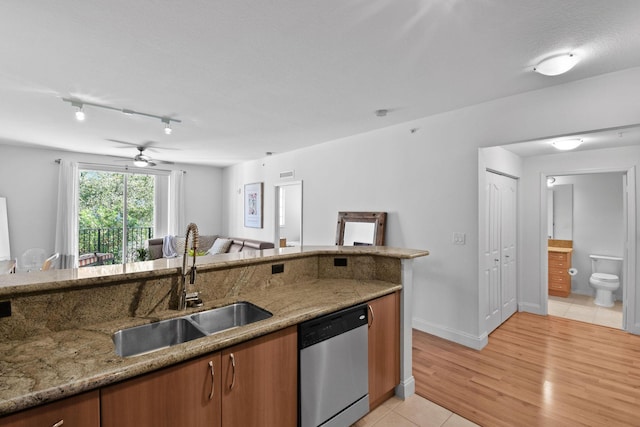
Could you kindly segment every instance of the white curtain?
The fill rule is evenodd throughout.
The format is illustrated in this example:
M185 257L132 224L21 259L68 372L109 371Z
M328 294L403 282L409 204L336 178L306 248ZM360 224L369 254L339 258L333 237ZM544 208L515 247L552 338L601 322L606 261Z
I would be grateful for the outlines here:
M182 235L185 231L186 227L185 220L184 195L184 171L172 171L170 175L169 206L169 220L168 235Z
M58 187L57 216L56 222L55 251L60 254L60 268L78 268L78 200L79 186L78 165L76 162L72 162L61 160L60 163Z

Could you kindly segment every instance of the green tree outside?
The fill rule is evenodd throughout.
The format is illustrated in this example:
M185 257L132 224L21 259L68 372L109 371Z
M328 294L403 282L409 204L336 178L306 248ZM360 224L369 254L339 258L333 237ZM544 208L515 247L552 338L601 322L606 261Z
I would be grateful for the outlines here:
M79 228L80 234L79 253L110 252L114 254L115 263L122 263L122 236L124 213L124 202L123 198L125 181L124 174L120 173L97 171L81 171L79 183ZM144 245L145 240L150 237L148 229L153 233L154 221L155 177L151 175L137 174L127 174L127 227L128 231L127 252L129 261L135 261L135 251Z

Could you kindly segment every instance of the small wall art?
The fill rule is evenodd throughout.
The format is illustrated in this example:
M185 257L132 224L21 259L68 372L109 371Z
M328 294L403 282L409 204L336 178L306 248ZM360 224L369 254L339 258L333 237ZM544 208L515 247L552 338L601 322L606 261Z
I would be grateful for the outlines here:
M263 228L263 183L259 181L259 183L245 184L244 189L244 226L251 228Z

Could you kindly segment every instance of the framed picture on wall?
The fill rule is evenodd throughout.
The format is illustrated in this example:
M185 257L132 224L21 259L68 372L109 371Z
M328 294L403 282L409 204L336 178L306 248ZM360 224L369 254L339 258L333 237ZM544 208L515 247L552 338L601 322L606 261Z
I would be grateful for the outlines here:
M263 228L263 183L259 181L259 183L245 184L244 189L244 226L252 228Z

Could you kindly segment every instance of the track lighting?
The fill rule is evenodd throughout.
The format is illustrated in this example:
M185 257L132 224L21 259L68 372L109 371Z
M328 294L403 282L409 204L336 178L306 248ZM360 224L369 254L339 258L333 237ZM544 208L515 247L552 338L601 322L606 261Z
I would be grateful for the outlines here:
M77 108L77 111L75 112L75 116L78 121L84 121L85 119L85 114L83 110L83 104L79 102L72 102L72 106Z
M172 131L172 129L170 123L170 119L165 117L160 120L164 123L165 123L164 131L166 135L171 135Z
M138 115L158 119L165 124L164 129L165 134L170 135L172 132L171 122L177 123L181 123L181 120L165 116L161 116L142 112L136 111L130 109L113 107L112 106L83 101L76 99L62 98L63 102L67 102L78 109L75 113L76 119L82 122L85 118L83 107L88 105L89 106L111 110L118 111L126 115Z

